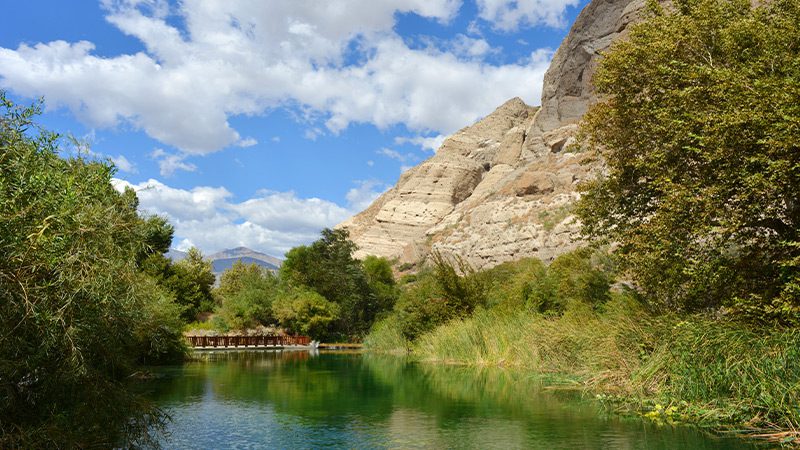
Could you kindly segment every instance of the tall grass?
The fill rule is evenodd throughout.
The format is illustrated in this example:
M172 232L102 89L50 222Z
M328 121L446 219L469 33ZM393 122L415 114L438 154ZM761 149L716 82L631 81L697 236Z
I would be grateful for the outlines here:
M634 370L638 368L637 360L640 349L635 336L642 334L637 318L645 315L632 299L620 295L609 303L605 314L599 314L587 305L575 303L560 316L549 316L525 310L509 312L491 310L478 312L469 319L450 322L421 337L415 342L414 351L422 360L464 364L514 366L542 373L560 373L580 376L598 383L602 380L606 388L616 388L620 385L627 384Z
M736 424L747 427L797 430L800 426L800 329L755 330L741 324L699 317L659 324L655 349L646 359L634 377L636 383L648 383L658 388L654 391L664 403L675 405L680 413L696 422L711 424L722 423Z
M375 353L396 354L407 354L411 349L411 343L407 340L403 334L401 324L397 319L396 315L392 315L387 318L380 321L375 324L368 335L363 342L364 349Z
M726 425L756 429L800 429L800 330L790 329L767 331L750 329L740 324L695 316L683 318L673 315L651 316L629 298L618 294L600 313L577 303L558 317L523 311L510 312L482 311L467 319L450 322L419 338L413 348L415 355L425 361L485 366L514 366L541 373L556 373L576 376L591 391L606 395L628 408L646 412L654 419L673 421L688 421L703 425Z
M793 328L774 329L750 326L708 314L686 315L649 312L641 298L631 291L609 289L615 272L614 261L584 248L561 256L547 267L537 260L524 260L507 263L472 276L480 277L486 291L472 313L447 320L429 321L420 326L418 317L400 308L373 329L364 344L371 352L408 353L423 361L480 366L512 366L542 374L566 375L582 381L586 388L621 408L637 410L658 421L684 421L713 426L728 425L739 429L764 430L789 430L789 436L800 440L800 340L800 330ZM439 290L425 288L439 281L424 273L415 285L405 291L399 305L409 305L423 311L438 300Z

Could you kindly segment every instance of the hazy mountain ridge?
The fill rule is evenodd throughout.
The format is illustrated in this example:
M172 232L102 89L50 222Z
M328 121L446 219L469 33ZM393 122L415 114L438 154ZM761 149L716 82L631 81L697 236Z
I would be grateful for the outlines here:
M282 264L282 260L276 257L250 249L246 247L239 247L231 249L226 249L207 256L205 257L212 262L212 269L214 273L218 275L233 266L235 262L240 260L246 264L256 264L269 270L278 270ZM175 249L170 249L165 256L176 262L186 258L186 252Z

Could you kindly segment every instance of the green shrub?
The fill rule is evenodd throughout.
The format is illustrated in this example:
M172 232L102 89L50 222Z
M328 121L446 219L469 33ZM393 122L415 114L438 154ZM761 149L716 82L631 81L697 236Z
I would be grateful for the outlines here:
M246 264L238 261L221 275L219 287L215 289L214 295L220 305L217 309L216 314L219 318L217 324L220 328L241 330L261 325L273 324L276 320L272 310L272 304L279 288L279 280L273 273L255 264Z
M337 304L329 301L313 290L303 287L296 287L280 293L276 298L273 305L274 313L280 324L291 332L309 336L314 339L322 340L336 335L330 330L331 326L339 317L340 309Z

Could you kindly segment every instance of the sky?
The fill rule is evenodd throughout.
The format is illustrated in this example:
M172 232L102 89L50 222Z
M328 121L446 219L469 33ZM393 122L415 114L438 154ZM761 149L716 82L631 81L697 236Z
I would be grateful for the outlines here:
M207 254L241 245L279 257L292 247L316 240L321 229L334 226L366 207L395 183L402 172L432 156L444 137L490 113L509 98L519 97L531 105L539 105L543 76L554 52L587 0L84 0L3 0L4 21L0 33L0 87L16 103L29 104L43 97L46 109L38 121L48 129L77 138L78 145L63 140L63 156L78 154L113 161L118 169L113 182L118 189L136 189L142 213L164 215L176 227L173 247L184 250L195 245Z

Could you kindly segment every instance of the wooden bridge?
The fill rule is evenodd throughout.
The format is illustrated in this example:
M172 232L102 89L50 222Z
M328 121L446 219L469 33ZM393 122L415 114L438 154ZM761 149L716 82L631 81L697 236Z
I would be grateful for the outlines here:
M185 336L190 346L196 349L215 348L280 348L290 346L310 346L312 340L307 336L269 335L239 336L232 336L223 335L219 336Z

